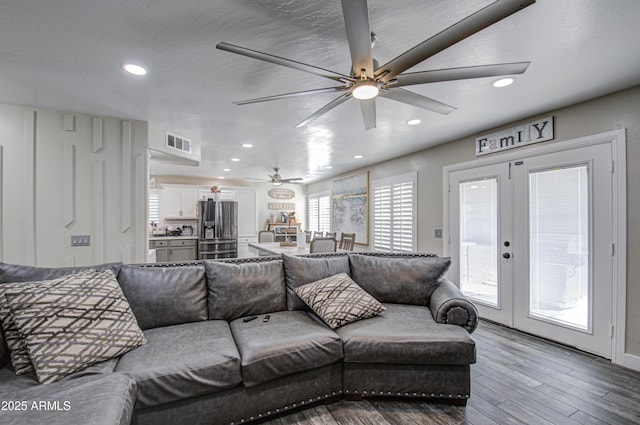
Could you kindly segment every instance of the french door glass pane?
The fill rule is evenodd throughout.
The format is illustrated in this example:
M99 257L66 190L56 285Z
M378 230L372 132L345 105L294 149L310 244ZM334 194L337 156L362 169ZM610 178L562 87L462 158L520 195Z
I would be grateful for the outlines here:
M459 243L460 249L459 259L460 269L460 287L464 294L471 298L493 305L498 306L498 261L497 257L498 247L498 198L497 194L498 184L496 178L486 179L461 183L459 188L460 202L460 239Z
M529 173L529 193L530 273L530 314L549 320L583 329L589 329L589 281L589 222L588 171L586 166L575 167L534 172Z

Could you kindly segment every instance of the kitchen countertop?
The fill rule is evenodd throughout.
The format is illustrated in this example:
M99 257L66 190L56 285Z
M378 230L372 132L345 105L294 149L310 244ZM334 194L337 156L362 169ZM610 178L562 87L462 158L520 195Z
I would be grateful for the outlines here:
M190 236L162 236L158 235L152 236L150 234L149 239L151 241L158 240L179 239L187 239L198 240L198 236L194 235Z

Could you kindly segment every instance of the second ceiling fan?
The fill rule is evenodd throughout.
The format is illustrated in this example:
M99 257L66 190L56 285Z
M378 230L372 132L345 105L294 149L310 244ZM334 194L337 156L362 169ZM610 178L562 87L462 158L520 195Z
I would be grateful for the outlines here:
M404 72L427 59L489 26L532 4L536 0L498 0L481 9L381 66L372 57L372 35L369 25L367 0L341 0L352 65L351 75L346 75L296 61L222 42L218 43L216 48L324 77L341 84L337 86L295 92L234 102L239 105L270 101L305 95L336 92L341 95L299 123L296 127L304 126L351 98L359 99L365 129L369 130L376 127L375 97L379 96L442 114L449 114L455 107L402 88L407 86L446 81L520 74L525 72L531 62L519 62L433 70L408 73Z

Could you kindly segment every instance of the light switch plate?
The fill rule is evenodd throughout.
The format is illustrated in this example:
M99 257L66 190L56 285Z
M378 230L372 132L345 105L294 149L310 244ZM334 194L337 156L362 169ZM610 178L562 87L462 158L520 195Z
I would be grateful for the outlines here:
M442 229L435 229L434 233L434 237L436 238L440 238L444 237L442 235Z
M72 235L71 238L71 246L90 246L90 235Z

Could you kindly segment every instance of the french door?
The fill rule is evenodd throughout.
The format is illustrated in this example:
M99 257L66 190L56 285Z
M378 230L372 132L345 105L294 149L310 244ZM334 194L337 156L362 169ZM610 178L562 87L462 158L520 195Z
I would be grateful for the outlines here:
M495 164L469 168L449 173L449 252L453 259L450 277L460 283L461 290L478 306L481 317L573 346L606 357L611 358L612 294L612 242L613 238L612 211L612 157L610 144L601 144L546 154L533 155Z

